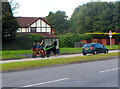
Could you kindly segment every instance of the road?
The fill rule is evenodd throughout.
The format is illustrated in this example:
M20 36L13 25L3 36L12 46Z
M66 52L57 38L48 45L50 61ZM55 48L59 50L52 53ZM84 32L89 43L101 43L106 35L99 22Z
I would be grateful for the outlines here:
M81 53L77 54L73 54L67 55L58 55L57 57L55 56L51 56L48 58L39 58L41 57L33 58L28 58L16 59L10 60L12 59L8 60L3 60L5 61L1 60L0 59L0 64L6 63L17 62L29 61L38 60L42 60L49 59L62 58L74 57L79 56L83 56L83 54ZM109 53L114 52L119 52L120 50L110 50Z
M118 69L119 71L118 64L118 59L116 58L114 59L113 59L97 61L88 62L75 64L71 64L59 66L48 67L35 69L19 71L13 72L3 73L2 78L3 79L2 83L3 87L118 87Z

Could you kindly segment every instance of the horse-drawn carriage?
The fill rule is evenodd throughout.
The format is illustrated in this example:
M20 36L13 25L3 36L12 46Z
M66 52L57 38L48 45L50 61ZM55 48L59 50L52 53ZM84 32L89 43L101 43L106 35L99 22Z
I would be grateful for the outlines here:
M33 48L32 50L33 52L32 57L35 58L38 56L41 56L41 58L49 57L52 52L55 56L57 54L56 49L57 41L55 41L52 45L48 45L44 48Z

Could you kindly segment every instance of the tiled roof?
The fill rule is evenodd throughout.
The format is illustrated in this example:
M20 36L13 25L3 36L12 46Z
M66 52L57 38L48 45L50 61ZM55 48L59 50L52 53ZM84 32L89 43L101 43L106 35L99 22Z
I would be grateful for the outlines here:
M50 38L55 37L59 37L57 35L48 33L17 33L20 34L39 34L45 37L52 37Z
M20 28L21 27L28 27L29 26L39 19L43 20L44 22L51 26L47 21L46 18L36 17L15 17L18 22Z

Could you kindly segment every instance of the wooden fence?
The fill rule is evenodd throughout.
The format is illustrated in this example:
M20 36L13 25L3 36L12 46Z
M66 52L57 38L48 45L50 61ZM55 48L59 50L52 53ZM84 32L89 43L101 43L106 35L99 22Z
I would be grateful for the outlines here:
M90 40L83 40L80 42L87 43L100 43L104 45L110 45L110 39L94 39ZM120 45L120 42L117 42L116 39L111 39L112 45Z

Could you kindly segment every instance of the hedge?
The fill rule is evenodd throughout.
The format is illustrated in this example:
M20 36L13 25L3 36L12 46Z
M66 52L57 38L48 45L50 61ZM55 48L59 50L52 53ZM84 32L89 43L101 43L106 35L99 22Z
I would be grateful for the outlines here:
M7 41L3 41L2 44L2 49L5 50L26 50L31 49L33 42L37 42L38 40L40 43L43 38L43 36L36 34L18 34L14 40Z
M3 50L24 50L31 49L32 45L33 42L37 42L38 40L40 43L43 38L43 36L36 34L18 34L14 40L9 41L5 41L2 43L3 47L2 46ZM60 40L59 44L60 42L60 46L61 48L64 47L74 47L74 43L79 42L82 40L84 40L96 38L102 39L103 38L109 38L109 36L105 34L98 34L100 35L96 34L80 34L70 33L66 33L68 34L63 34L59 35ZM113 39L114 37L119 43L120 41L120 34L115 34L117 35L113 35Z
M80 34L70 33L66 33L68 34L63 34L59 36L60 38L60 47L74 47L74 43L76 42L80 42L82 40L88 39L92 39L92 35L84 34Z
M95 38L101 39L105 39L105 38L109 39L109 35L107 34L78 34L72 33L69 33L65 34L59 35L60 39L60 47L74 47L74 43L76 42L80 42L82 40L87 40ZM115 38L119 43L120 41L120 34L116 34L115 36L114 34L112 38Z

